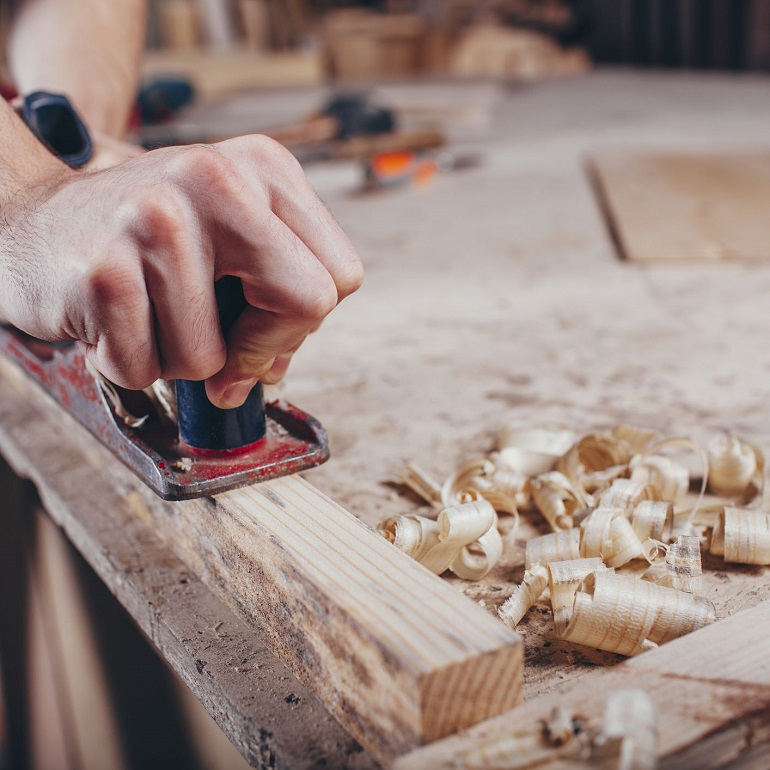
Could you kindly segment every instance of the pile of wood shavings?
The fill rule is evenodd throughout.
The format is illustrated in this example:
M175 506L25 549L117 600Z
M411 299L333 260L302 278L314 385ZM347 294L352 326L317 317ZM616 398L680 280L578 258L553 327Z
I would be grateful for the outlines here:
M770 565L770 516L759 508L764 486L764 456L758 448L733 436L718 435L704 448L685 438L661 438L652 431L621 424L610 431L578 437L562 426L502 429L496 450L461 466L441 484L416 465L408 465L399 480L432 507L431 514L397 516L381 523L377 531L438 575L447 570L466 580L480 580L503 558L519 532L519 512L540 517L552 532L527 540L524 578L497 613L503 622L514 628L538 599L550 595L555 634L559 639L624 655L635 655L714 621L714 605L701 595L701 549L738 564ZM682 455L683 451L696 461L694 470Z

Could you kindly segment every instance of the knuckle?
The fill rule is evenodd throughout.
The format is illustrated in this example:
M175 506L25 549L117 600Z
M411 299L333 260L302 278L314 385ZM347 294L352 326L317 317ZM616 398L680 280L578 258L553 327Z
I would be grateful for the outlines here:
M114 312L137 314L144 303L146 291L141 273L134 265L124 260L117 259L108 261L103 261L89 267L85 274L83 283L86 296L86 303L100 315L109 317Z
M335 281L340 299L345 297L357 291L363 283L364 279L364 271L363 266L360 260L356 258L348 263L335 277Z
M151 353L149 344L130 347L120 347L103 356L101 361L97 359L96 367L118 386L131 390L142 390L148 387L161 376L161 368L159 363Z
M161 242L166 242L179 236L184 229L185 215L183 203L167 189L163 193L148 188L139 192L123 204L119 214L125 232L142 247L154 246Z
M169 171L175 179L184 181L191 178L203 177L208 178L220 171L223 165L223 156L213 146L204 144L194 144L181 148L177 148L171 161Z
M271 138L263 135L244 137L250 144L250 153L259 164L271 170L275 170L285 174L298 172L305 177L300 164L294 155L283 145Z
M296 315L305 320L312 322L318 322L323 320L336 306L338 302L338 296L337 289L330 280L326 285L317 287L315 291L307 293L305 296L298 298L297 309Z
M208 353L199 352L180 356L171 364L163 365L163 377L167 379L181 379L197 381L205 380L215 375L223 368L226 356L223 352L215 351Z

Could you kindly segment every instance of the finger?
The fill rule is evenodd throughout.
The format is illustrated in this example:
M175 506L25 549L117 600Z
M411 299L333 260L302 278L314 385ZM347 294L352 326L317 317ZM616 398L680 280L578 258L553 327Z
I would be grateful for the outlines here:
M248 307L236 321L228 336L228 355L224 368L206 382L207 395L214 405L224 408L233 408L241 405L256 382L267 374L278 357L286 354L298 346L307 334L307 324L301 320L287 318L268 311Z
M117 385L128 389L139 390L149 386L159 378L161 370L154 330L154 315L143 277L140 272L115 260L114 264L95 272L84 284L84 290L79 301L86 312L97 324L80 337L86 347L86 358L102 374ZM91 326L87 321L83 327Z
M147 279L156 317L156 332L163 379L203 380L219 371L226 361L226 345L220 329L215 295L213 275L191 270L182 274L156 276Z
M293 353L282 355L277 357L270 368L261 378L261 382L266 385L274 385L280 382L285 376L292 361Z
M190 251L182 258L171 248L157 250L145 256L145 270L156 319L156 333L163 379L203 380L220 370L226 361L226 346L220 328L214 285L213 266L198 258Z
M190 206L183 200L171 194L146 198L140 215L128 226L127 233L141 253L144 273L155 315L157 341L163 379L204 380L222 368L226 358L226 348L220 329L214 286L214 260L204 252L209 246L198 236L199 225Z
M359 256L347 236L308 182L300 165L291 153L279 144L261 136L246 136L213 145L222 156L232 161L237 168L251 168L255 171L245 179L253 196L260 198L268 191L268 203L273 212L297 237L327 270L334 281L339 301L359 288L363 279L363 270ZM242 191L244 185L242 179L239 184ZM245 204L242 193L238 198Z
M239 189L239 195L229 188L230 180L217 187L214 175L207 189L196 198L196 206L204 229L211 234L215 247L215 280L227 274L242 279L247 302L254 307L285 315L313 318L316 323L332 310L338 302L337 288L329 272L296 234L269 209L268 202Z

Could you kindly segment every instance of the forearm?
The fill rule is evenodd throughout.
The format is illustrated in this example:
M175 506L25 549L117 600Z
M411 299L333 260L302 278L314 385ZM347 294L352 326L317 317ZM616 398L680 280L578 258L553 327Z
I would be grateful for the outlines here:
M17 5L10 31L8 53L11 72L21 93L42 90L65 93L73 102L91 131L118 138L124 133L129 113L134 100L138 83L145 28L146 0L25 0Z
M13 198L24 195L24 191L33 187L42 181L58 175L66 174L68 168L49 151L31 132L8 103L0 98L0 213L8 225L7 207Z

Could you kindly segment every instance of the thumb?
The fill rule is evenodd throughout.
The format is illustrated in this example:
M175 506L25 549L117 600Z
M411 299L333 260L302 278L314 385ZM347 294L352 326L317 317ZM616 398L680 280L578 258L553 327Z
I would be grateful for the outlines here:
M234 408L242 405L254 385L270 371L277 358L294 350L304 338L307 332L302 324L270 311L248 307L242 313L231 329L228 338L228 350L225 366L215 375L206 381L206 392L212 403L221 408Z

